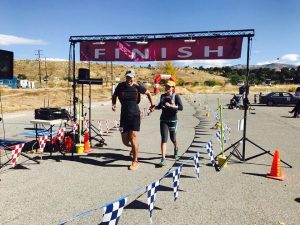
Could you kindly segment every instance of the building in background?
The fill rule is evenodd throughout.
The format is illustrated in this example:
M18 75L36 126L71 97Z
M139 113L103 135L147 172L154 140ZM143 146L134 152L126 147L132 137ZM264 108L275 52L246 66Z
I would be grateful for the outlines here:
M17 83L18 81L16 77L14 76L13 75L13 79L10 79L0 78L0 86L3 88L10 88L14 89L17 88Z
M34 89L35 87L35 82L33 81L29 81L26 79L17 79L16 75L15 77L14 75L12 79L8 79L0 78L0 87L5 88L15 89L18 88L26 89L27 88Z

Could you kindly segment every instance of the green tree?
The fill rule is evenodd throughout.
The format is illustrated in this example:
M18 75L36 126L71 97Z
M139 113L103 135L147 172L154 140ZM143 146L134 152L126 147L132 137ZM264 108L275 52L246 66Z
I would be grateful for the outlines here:
M298 66L295 73L295 77L294 82L298 84L300 83L300 66Z
M230 74L232 72L232 68L228 66L227 66L223 68L225 73L228 74Z
M234 85L235 85L241 80L243 80L243 77L241 76L236 72L234 72L234 73L230 75L229 80L230 78L230 83Z
M17 79L22 80L26 80L27 78L28 77L24 74L18 74L17 77Z

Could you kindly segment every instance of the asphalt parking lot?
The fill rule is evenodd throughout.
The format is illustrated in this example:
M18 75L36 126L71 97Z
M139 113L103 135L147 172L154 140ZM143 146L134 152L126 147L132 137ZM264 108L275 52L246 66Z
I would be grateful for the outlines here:
M300 141L299 137L300 119L291 118L290 107L277 107L255 106L253 111L247 116L247 138L263 148L269 150L273 153L275 149L279 150L281 159L293 166L292 169L281 163L282 170L286 177L284 182L265 178L265 174L269 173L273 158L266 154L245 162L241 162L233 157L226 168L217 173L211 165L204 146L209 140L213 141L215 154L220 153L220 146L215 137L213 112L217 109L217 97L224 105L229 103L230 95L206 95L182 96L184 109L179 115L179 127L177 136L182 156L176 163L170 156L166 167L157 168L160 158L159 111L155 112L142 120L142 127L138 137L140 145L140 168L133 172L126 169L130 162L129 153L130 149L122 144L119 132L113 129L105 138L107 146L96 148L90 154L78 157L63 157L56 153L51 158L47 153L39 164L21 157L19 167L11 170L9 165L0 169L1 224L19 225L24 224L58 224L67 220L82 212L96 208L116 200L129 193L128 203L120 219L120 224L150 224L146 194L134 191L162 178L161 187L157 193L153 215L153 224L228 224L232 225L249 224L281 224L292 225L300 224L300 177L299 168L300 156L299 151ZM18 135L27 127L33 126L28 123L34 117L31 111L4 115L7 137L18 139L25 138ZM231 134L226 147L243 137L241 132L237 130L237 120L242 119L244 111L223 109L224 122L231 127ZM111 112L110 103L93 104L93 120L118 118L120 114ZM165 173L183 164L178 200L173 201L172 177L164 177ZM103 212L102 208L68 224L100 224ZM193 161L187 160L200 150L200 180L196 179ZM247 142L245 150L247 157L261 153L260 149ZM172 155L172 145L168 142L168 153ZM146 100L141 102L141 108L148 107ZM210 117L205 115L209 109Z

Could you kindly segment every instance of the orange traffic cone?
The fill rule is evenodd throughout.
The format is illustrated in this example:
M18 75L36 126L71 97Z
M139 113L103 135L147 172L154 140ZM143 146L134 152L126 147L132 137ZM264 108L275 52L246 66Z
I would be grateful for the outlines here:
M274 154L271 170L269 174L268 173L266 177L279 180L283 181L285 177L283 175L281 171L280 159L279 155L279 151L277 149Z
M92 150L90 147L89 137L89 133L87 130L84 135L84 152L87 153L91 152Z

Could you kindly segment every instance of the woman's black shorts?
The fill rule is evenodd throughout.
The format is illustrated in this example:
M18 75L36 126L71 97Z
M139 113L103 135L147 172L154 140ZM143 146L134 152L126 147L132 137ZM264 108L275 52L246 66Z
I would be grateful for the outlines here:
M168 133L170 134L170 138L173 143L176 142L177 123L177 122L178 121L160 121L160 125L161 141L162 143L166 143L168 139Z

